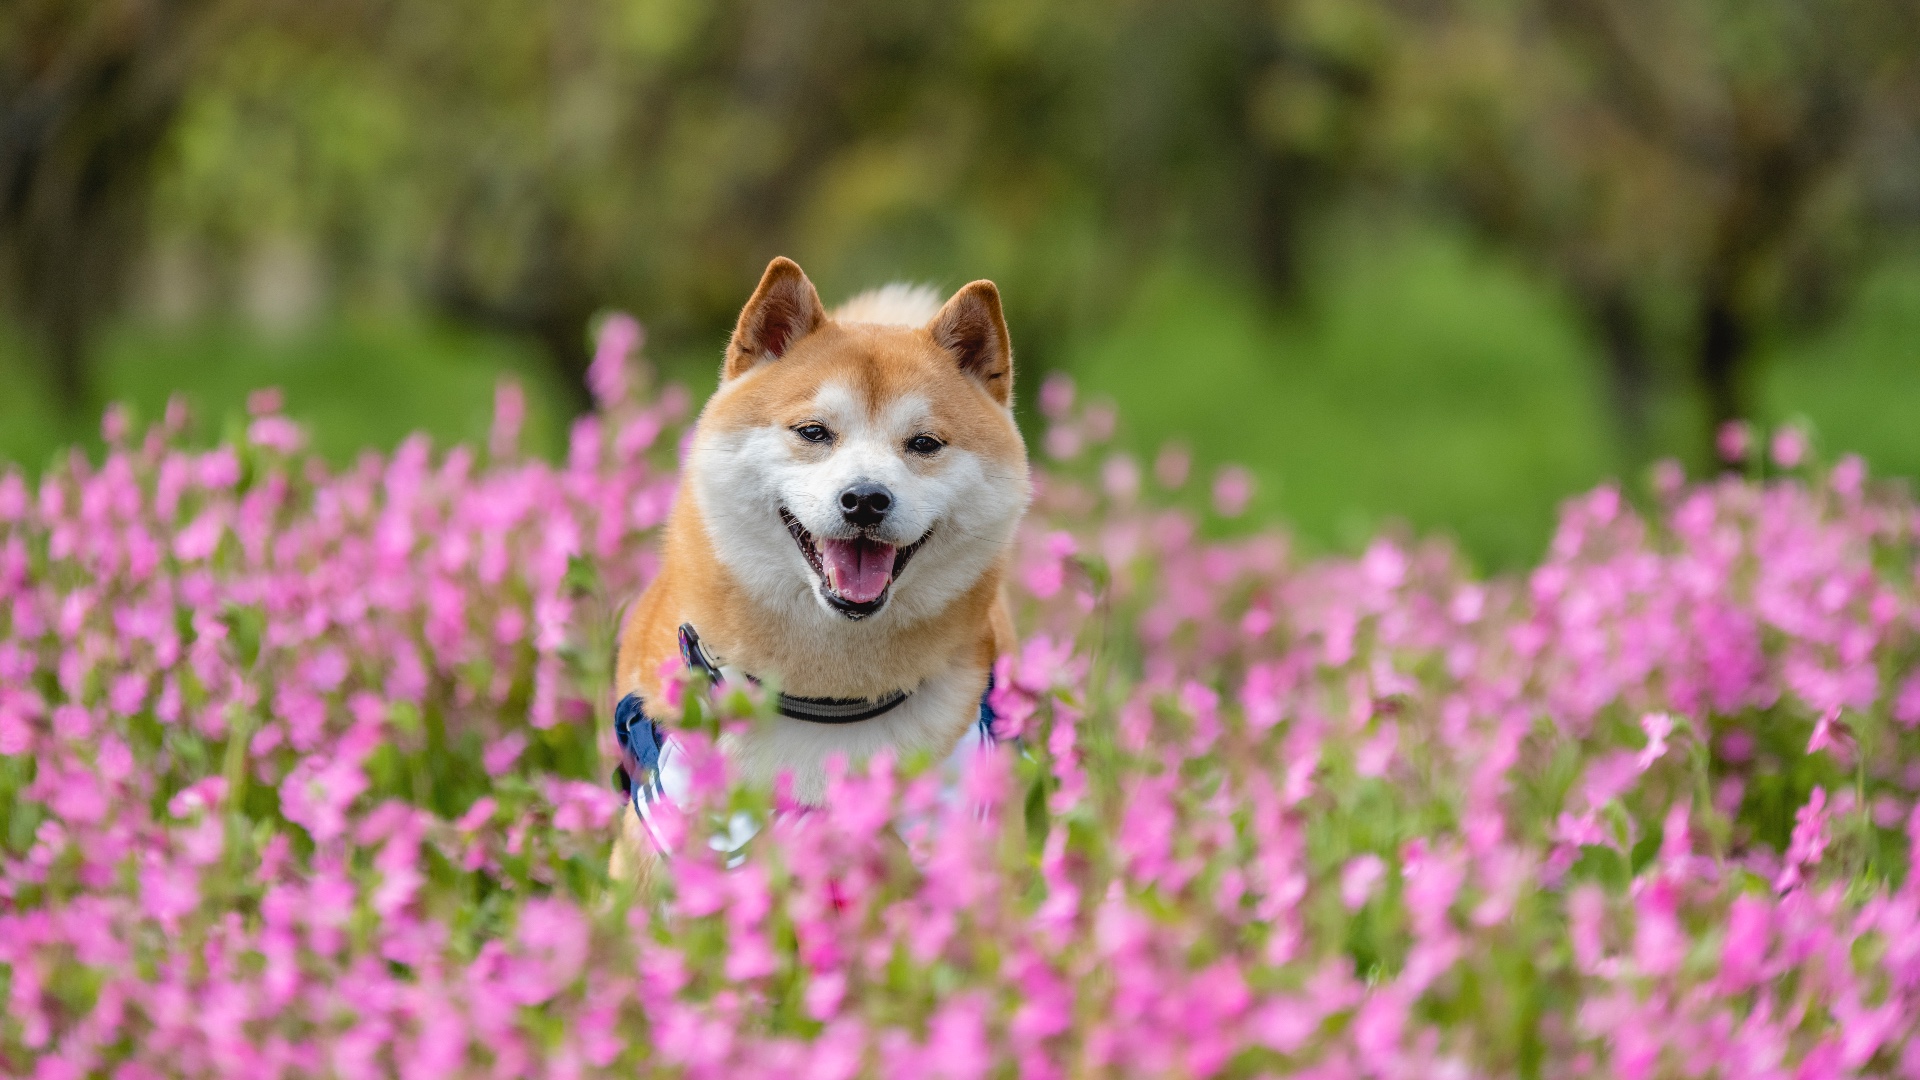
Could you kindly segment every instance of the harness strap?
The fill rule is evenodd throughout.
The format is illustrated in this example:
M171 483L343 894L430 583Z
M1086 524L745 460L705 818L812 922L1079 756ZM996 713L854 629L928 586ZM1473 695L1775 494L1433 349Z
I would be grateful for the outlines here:
M776 695L776 711L783 716L812 723L835 724L857 723L884 715L906 701L911 694L903 690L895 690L879 698L814 698L780 693ZM684 622L679 628L679 644L684 664L705 674L711 684L725 683L721 662L707 651L696 630ZM746 674L747 681L758 683L756 678Z
M666 737L658 724L645 715L642 698L636 693L629 693L617 703L614 713L614 732L622 760L614 768L613 785L633 802L636 813L641 813L642 800L649 802L664 795L661 779L661 757Z
M623 696L614 709L614 731L621 759L612 772L613 787L624 795L662 853L668 853L662 837L655 831L649 805L669 797L665 781L669 763L677 748L665 731L645 713L643 700L637 692ZM852 723L874 718L894 709L911 695L897 691L880 699L815 699L779 695L776 708L783 715L815 723ZM721 664L706 651L690 623L680 626L680 648L687 667L701 671L714 685L725 682ZM977 721L969 734L980 746L998 744L991 696L996 684L993 671L989 668L987 685L980 698ZM752 836L750 829L738 844Z

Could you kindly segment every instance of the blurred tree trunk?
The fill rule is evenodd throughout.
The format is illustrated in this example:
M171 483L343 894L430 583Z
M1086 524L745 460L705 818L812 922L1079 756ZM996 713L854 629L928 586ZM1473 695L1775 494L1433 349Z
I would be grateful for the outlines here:
M1293 168L1276 153L1258 153L1252 172L1253 202L1250 225L1250 245L1254 270L1270 294L1284 302L1296 300L1301 292L1301 267L1300 236L1307 197L1308 180L1303 169Z
M217 0L104 0L98 3L64 3L59 0L14 0L0 12L0 284L10 305L40 340L52 388L69 416L85 405L89 394L87 362L93 331L119 298L130 260L140 248L153 167L179 107L207 25L218 9Z
M1624 283L1615 282L1587 293L1586 316L1603 346L1610 399L1631 458L1639 459L1645 455L1651 437L1653 402L1657 388L1651 345L1643 318Z
M1730 145L1727 190L1718 215L1714 240L1699 288L1696 370L1707 408L1709 445L1722 425L1749 415L1748 387L1755 335L1749 298L1761 277L1780 254L1825 182L1857 148L1853 144L1862 105L1859 88L1833 72L1821 72L1810 78L1801 109L1783 110L1778 103L1741 100L1732 111L1724 141Z
M470 205L456 209L450 216L433 265L428 291L435 305L456 320L524 337L536 343L551 363L576 413L590 411L594 405L585 380L591 354L588 344L588 322L599 305L595 291L575 273L576 260L567 252L573 231L560 210L549 204L540 210L515 251L519 262L505 288L488 289L474 269L473 238L479 231L472 223L484 211Z
M1427 144L1480 227L1552 272L1581 309L1603 355L1621 427L1631 439L1648 430L1660 370L1669 365L1696 390L1704 406L1707 460L1720 425L1749 414L1753 357L1768 331L1783 324L1792 270L1816 267L1828 277L1817 288L1828 295L1866 266L1876 212L1867 178L1876 172L1895 176L1920 104L1920 7L1848 0L1750 0L1727 8L1699 0L1505 0L1487 4L1386 0L1403 17L1402 80L1415 129L1445 132Z
M1710 447L1721 425L1747 416L1744 385L1751 344L1750 330L1738 313L1732 299L1720 288L1709 288L1701 303L1700 320L1700 342L1697 360L1697 375L1706 400L1708 427L1706 435Z

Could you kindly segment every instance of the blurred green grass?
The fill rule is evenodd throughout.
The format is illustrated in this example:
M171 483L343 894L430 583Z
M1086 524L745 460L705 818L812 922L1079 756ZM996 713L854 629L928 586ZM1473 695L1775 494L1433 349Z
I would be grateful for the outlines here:
M1771 342L1763 359L1758 397L1762 416L1773 421L1793 420L1810 426L1818 448L1830 458L1844 452L1862 453L1874 472L1883 476L1920 477L1920 258L1890 264L1868 279L1843 320L1828 331L1803 340Z
M67 443L98 447L100 407L111 401L127 403L141 420L159 417L173 392L187 398L197 434L210 440L233 417L245 416L247 394L259 387L283 389L287 413L306 424L315 448L335 464L347 464L365 447L389 449L415 430L425 431L438 443L485 442L491 424L496 383L504 376L520 381L528 401L521 446L549 457L564 451L567 396L531 343L413 318L336 318L287 335L266 334L237 321L214 321L185 326L121 325L108 334L98 351L94 372L96 403L77 418L60 417L17 335L0 338L0 381L18 390L0 397L0 459L42 466Z
M1390 522L1453 535L1469 558L1486 570L1521 568L1540 557L1561 500L1610 478L1637 489L1652 458L1668 455L1699 466L1702 403L1667 384L1643 446L1628 448L1609 410L1598 360L1570 312L1544 283L1457 235L1417 229L1345 234L1301 312L1277 315L1254 294L1189 265L1157 276L1119 325L1072 356L1070 367L1087 391L1112 395L1120 407L1124 440L1145 456L1169 439L1195 451L1194 505L1200 504L1213 469L1231 461L1249 465L1262 481L1249 516L1285 521L1311 549L1353 550ZM1819 457L1859 452L1879 477L1920 478L1920 261L1895 261L1872 273L1840 318L1821 329L1763 342L1752 397L1758 423L1796 423L1811 432Z
M1071 369L1090 392L1110 394L1119 405L1125 435L1144 450L1174 439L1191 446L1199 468L1193 484L1204 489L1214 467L1230 461L1251 466L1261 481L1250 514L1287 520L1312 547L1352 548L1390 520L1450 532L1484 566L1518 565L1538 554L1558 500L1619 469L1619 461L1594 368L1568 314L1517 272L1442 234L1420 234L1391 244L1356 236L1334 259L1302 312L1273 315L1249 291L1221 286L1196 267L1173 268L1153 281L1121 324L1073 358Z
M1284 520L1311 550L1352 550L1389 522L1451 534L1482 569L1513 569L1539 557L1560 500L1609 477L1635 482L1643 461L1626 453L1612 424L1591 346L1548 286L1454 233L1414 230L1354 230L1339 237L1298 310L1279 313L1253 289L1191 262L1167 264L1153 274L1116 320L1069 341L1058 355L1030 358L1021 382L1026 420L1045 365L1072 372L1086 395L1110 397L1121 409L1121 442L1147 462L1168 439L1185 442L1196 454L1192 499L1201 504L1214 469L1228 461L1252 467L1261 482L1248 521ZM410 318L342 317L278 338L232 321L177 327L125 324L103 343L96 374L99 398L131 402L140 418L158 416L171 392L185 393L207 438L243 411L250 389L277 385L328 459L345 464L363 447L390 448L414 429L440 442L485 441L497 379L511 375L526 388L530 409L522 445L550 456L564 451L567 395L530 343ZM1821 332L1767 343L1755 397L1762 420L1806 423L1823 453L1861 452L1881 475L1920 476L1920 261L1887 266L1869 280L1843 318ZM69 422L51 410L18 338L0 337L0 458L41 466L69 441L98 447L98 407ZM710 349L651 355L663 378L684 382L700 398L713 388L719 342ZM1670 394L1648 453L1694 454L1692 404Z

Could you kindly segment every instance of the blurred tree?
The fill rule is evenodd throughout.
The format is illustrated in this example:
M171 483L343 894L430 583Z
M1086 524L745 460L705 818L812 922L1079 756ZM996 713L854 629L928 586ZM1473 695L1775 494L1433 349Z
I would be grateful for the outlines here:
M1920 8L1899 0L1389 0L1380 8L1399 48L1388 108L1391 150L1435 169L1470 217L1559 278L1604 347L1620 414L1633 441L1645 440L1663 356L1686 357L1687 376L1704 399L1709 438L1722 422L1744 416L1755 341L1794 311L1796 297L1831 296L1867 263L1876 224L1888 218L1875 175L1913 158L1914 123L1920 103Z
M139 250L156 157L171 131L197 56L212 38L223 7L217 0L107 0L81 4L52 0L12 0L0 8L0 289L41 339L49 367L48 381L69 412L85 397L85 351L93 323L116 304L131 255Z
M1892 165L1911 161L1920 17L1906 0L1127 0L964 0L939 6L860 0L357 0L305 6L280 0L18 0L0 16L0 231L7 293L42 332L66 396L78 398L87 328L108 312L150 215L161 240L238 268L257 250L315 250L334 300L420 306L537 339L583 401L588 319L605 305L634 308L669 347L716 347L742 294L772 254L797 255L831 295L889 277L1002 280L1026 355L1037 358L1077 325L1106 322L1142 269L1176 250L1290 297L1303 275L1302 242L1327 207L1366 191L1400 198L1411 175L1560 281L1602 345L1625 430L1643 439L1663 387L1682 366L1716 422L1740 414L1754 340L1813 299L1836 296L1870 251Z
M1003 279L1029 352L1123 298L1135 270L1176 242L1234 256L1284 294L1298 280L1298 238L1316 202L1336 193L1358 146L1354 117L1367 107L1373 57L1340 38L1341 26L1248 0L1191 5L974 2L909 6L872 0L470 0L388 0L335 15L252 27L208 66L189 104L160 212L163 228L230 248L264 227L298 229L321 238L339 277L393 283L456 317L534 335L576 387L584 367L587 317L612 303L645 312L657 338L718 342L745 288L774 253L797 254L831 293L902 274L954 284L987 273Z

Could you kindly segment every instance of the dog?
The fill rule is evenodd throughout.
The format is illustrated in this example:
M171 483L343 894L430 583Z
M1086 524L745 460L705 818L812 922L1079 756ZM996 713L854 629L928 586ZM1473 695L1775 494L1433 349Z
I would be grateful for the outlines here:
M979 726L991 735L986 695L995 658L1013 647L1013 626L1002 588L1014 536L1031 496L1025 445L1013 418L1013 355L998 290L990 280L973 281L942 302L930 288L893 285L861 294L829 313L799 265L775 257L743 308L726 350L720 384L697 420L666 529L661 569L624 619L615 669L622 779L631 798L610 868L615 879L647 879L665 851L647 815L651 800L667 795L671 736L647 719L645 707L677 665L699 667L716 679L748 678L777 686L779 716L721 741L738 777L767 786L786 773L796 802L816 806L825 800L829 759L858 761L883 751L944 757Z

